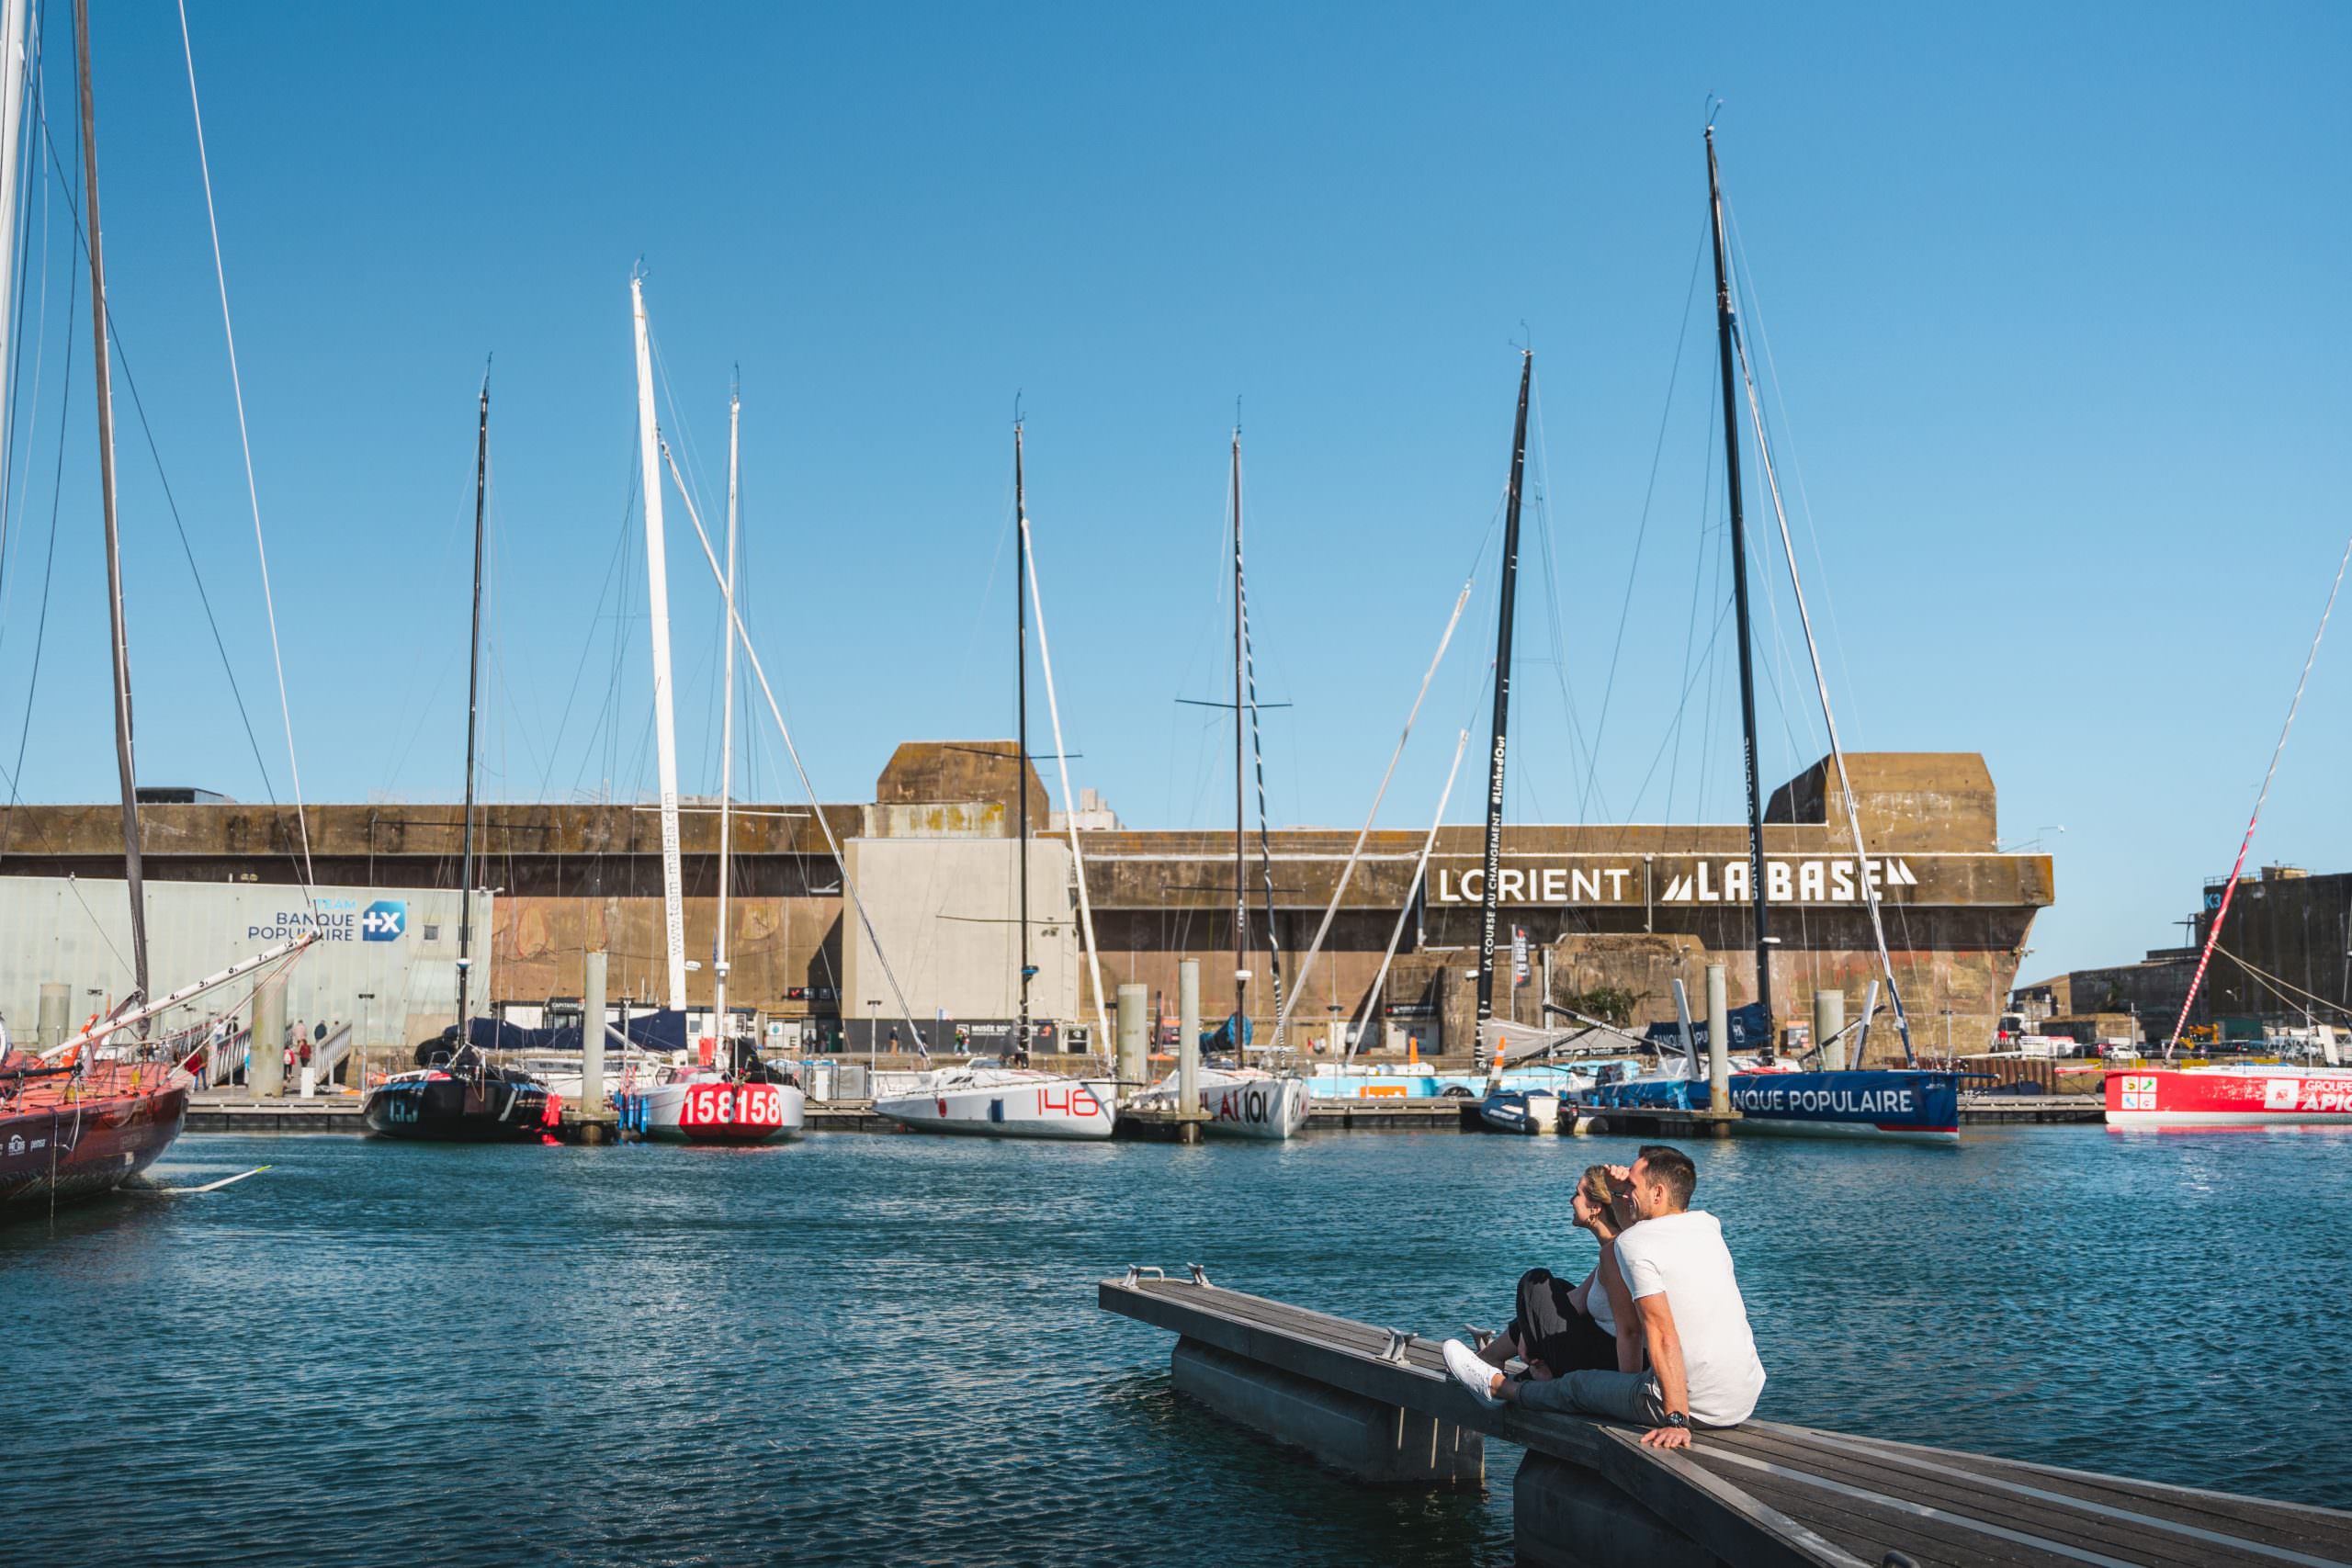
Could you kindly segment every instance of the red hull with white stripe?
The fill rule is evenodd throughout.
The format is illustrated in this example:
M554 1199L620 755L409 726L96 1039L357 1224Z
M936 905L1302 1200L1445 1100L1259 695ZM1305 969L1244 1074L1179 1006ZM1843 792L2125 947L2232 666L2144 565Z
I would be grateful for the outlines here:
M2229 1066L2204 1068L2117 1070L2105 1075L2106 1120L2114 1126L2352 1125L2352 1069L2299 1069L2282 1066Z

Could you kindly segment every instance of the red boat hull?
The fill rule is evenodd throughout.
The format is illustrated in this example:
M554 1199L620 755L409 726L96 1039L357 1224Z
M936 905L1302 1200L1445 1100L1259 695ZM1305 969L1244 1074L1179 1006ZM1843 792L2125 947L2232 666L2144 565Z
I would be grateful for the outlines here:
M2352 1125L2352 1072L2295 1069L2282 1066L2274 1070L2204 1071L2183 1069L2142 1069L2109 1071L2105 1077L2106 1118L2110 1126Z
M88 1196L110 1190L148 1168L170 1145L184 1127L189 1092L185 1083L167 1083L151 1089L98 1085L75 1097L48 1091L0 1103L0 1209Z

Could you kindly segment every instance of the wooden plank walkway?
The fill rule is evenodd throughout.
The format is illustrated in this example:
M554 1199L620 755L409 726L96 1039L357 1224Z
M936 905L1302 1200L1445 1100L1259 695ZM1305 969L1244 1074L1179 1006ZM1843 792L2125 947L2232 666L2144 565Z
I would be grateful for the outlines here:
M1197 1281L1134 1270L1098 1286L1099 1305L1293 1376L1482 1431L1595 1472L1724 1562L1851 1568L1909 1560L1924 1568L2014 1568L2075 1563L2167 1568L2352 1565L2352 1514L1762 1421L1701 1433L1687 1451L1644 1449L1636 1430L1584 1417L1484 1408L1445 1373L1438 1342Z

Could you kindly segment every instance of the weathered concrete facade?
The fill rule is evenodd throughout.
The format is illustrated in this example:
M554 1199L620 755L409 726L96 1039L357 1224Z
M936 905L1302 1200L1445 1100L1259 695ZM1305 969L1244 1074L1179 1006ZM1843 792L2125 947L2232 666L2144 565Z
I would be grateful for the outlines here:
M2233 1016L2289 1024L2303 1023L2306 1009L2316 1021L2341 1023L2352 1003L2352 874L2308 874L2291 867L2269 866L2240 881L2206 978L2197 1017L2205 1022ZM2197 945L2201 949L2210 935L2226 884L2208 886L2197 926Z
M1856 754L1847 760L1868 856L1856 855L1844 805L1819 765L1774 792L1766 833L1775 1006L1785 1021L1804 1019L1814 987L1842 987L1853 1018L1878 967L1863 884L1878 887L1894 964L1922 1044L1981 1050L1996 1024L2033 918L2054 896L2048 855L1996 852L1995 791L1981 759L1970 754ZM934 974L937 995L906 995L917 1021L968 1010L1011 977L976 973L1004 942L1012 858L978 846L1013 836L1018 798L1010 741L902 745L865 805L741 805L734 811L729 998L784 1016L860 1017L871 995L869 949L846 953L842 880L826 830L852 866L879 868L870 909L899 976ZM1728 965L1735 1006L1754 994L1746 831L1734 824L1505 827L1501 918L1549 953L1555 1000L1608 987L1632 993L1635 1020L1670 1016L1673 979L1698 992L1707 962ZM476 830L481 884L496 888L492 999L525 1004L580 992L582 953L607 950L614 994L657 1000L663 971L659 818L650 805L483 807ZM1354 872L1324 953L1292 1012L1295 1033L1325 1044L1372 999L1397 1047L1411 1034L1426 1051L1468 1049L1476 960L1481 831L1466 824L1442 829L1382 998L1367 996L1410 886L1420 832L1375 832ZM316 885L449 888L458 878L461 820L455 806L334 805L312 807L300 824L290 808L213 804L148 807L141 830L151 880L302 882L304 829ZM1225 832L1080 830L1104 990L1136 982L1172 998L1180 959L1200 959L1207 1015L1231 1007L1233 842ZM1069 1022L1094 1021L1097 1006L1080 947L1066 837L1046 835L1046 794L1034 766L1022 768L1033 829L1032 959L1041 969L1038 1000ZM0 874L120 875L119 823L113 807L22 807L0 813ZM1299 829L1272 834L1272 899L1285 994L1349 855L1352 832ZM682 824L688 955L707 961L713 948L718 823L714 807L690 802ZM1253 939L1250 1009L1263 1039L1276 1005L1265 944L1266 894L1253 832L1247 865ZM708 1001L707 963L688 976L691 1004ZM1537 1017L1533 986L1517 992L1519 1016Z

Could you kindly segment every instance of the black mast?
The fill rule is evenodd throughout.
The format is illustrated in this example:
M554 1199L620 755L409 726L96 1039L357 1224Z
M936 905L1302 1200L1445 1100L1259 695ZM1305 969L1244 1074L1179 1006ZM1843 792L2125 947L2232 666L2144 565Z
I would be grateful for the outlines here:
M451 1059L459 1059L469 1043L469 976L470 901L474 877L474 823L479 659L485 513L488 377L486 373L480 398L477 461L477 499L475 522L469 670L467 748L461 856L461 916L458 933L458 1043Z
M1711 124L1706 136L1726 467L1726 492L1730 521L1749 830L1749 875L1753 910L1757 999L1765 1013L1767 1044L1775 1037L1769 958L1770 945L1763 840L1763 800L1760 788L1749 601L1740 471L1734 334L1735 314L1730 289L1715 149Z
M1233 594L1236 827L1234 835L1235 894L1235 1007L1231 1041L1238 1065L1246 1066L1248 959L1249 938L1247 903L1244 825L1244 676L1245 656L1242 609L1243 574L1243 518L1240 483L1239 427L1237 423L1231 442L1231 501L1233 515Z
M148 950L143 903L143 870L136 795L131 694L119 531L107 331L107 305L101 248L94 106L86 0L75 0L74 15L95 344L94 367L100 450L104 540L108 588L114 712L134 975L138 995L143 1001L149 990ZM143 1039L149 1027L142 1019L137 1031Z
M1482 1025L1492 1019L1501 829L1504 803L1509 707L1524 458L1532 373L1532 350L1524 350L1507 494L1494 687L1489 781L1483 866L1482 919L1476 1021ZM1485 1050L1482 1035L1474 1045L1475 1054L1483 1060Z
M1017 713L1015 772L1019 902L1019 1014L1014 1053L1016 1061L1026 1061L1030 1032L1030 987L1033 971L1029 959L1027 918L1029 908L1027 842L1028 835L1025 672L1025 587L1027 547L1022 424L1016 418L1015 434L1016 525L1016 678Z

